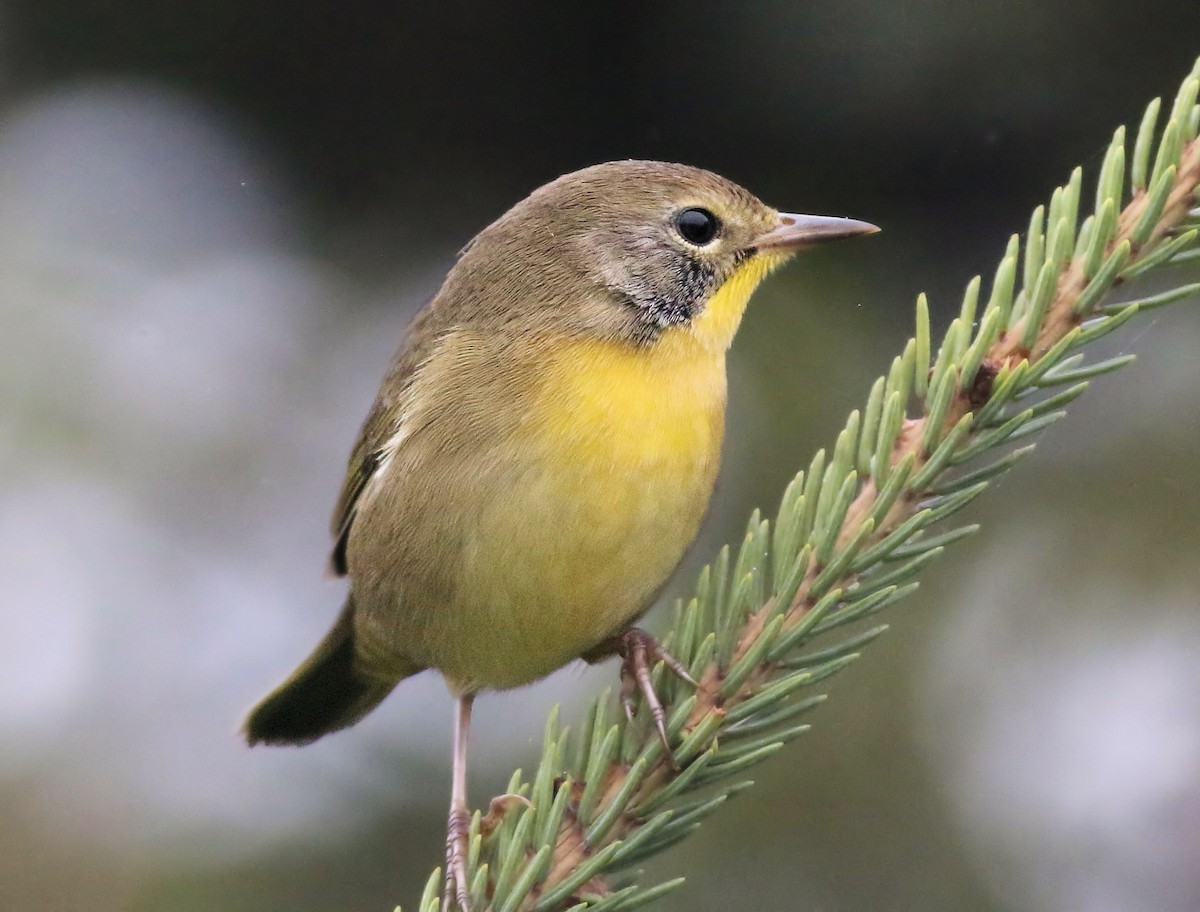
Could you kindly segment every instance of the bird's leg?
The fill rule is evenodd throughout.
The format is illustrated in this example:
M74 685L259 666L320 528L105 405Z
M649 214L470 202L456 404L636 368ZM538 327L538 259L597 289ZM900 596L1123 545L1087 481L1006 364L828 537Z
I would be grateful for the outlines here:
M467 872L468 844L470 816L466 800L466 784L467 750L471 712L474 694L469 693L459 697L456 706L453 748L453 766L451 800L447 827L446 862L443 897L443 912L447 912L451 907L451 896L455 899L460 912L470 912L469 907Z
M622 657L621 676L621 699L627 719L633 720L633 694L639 690L650 712L669 761L675 766L673 754L666 730L665 712L651 681L650 670L654 662L662 661L666 667L678 677L694 687L699 686L683 665L666 651L650 633L633 626L616 638L616 652Z

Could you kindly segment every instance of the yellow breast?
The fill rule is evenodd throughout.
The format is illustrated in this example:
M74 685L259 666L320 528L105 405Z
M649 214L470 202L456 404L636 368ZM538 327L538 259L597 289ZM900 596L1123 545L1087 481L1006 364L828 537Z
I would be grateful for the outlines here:
M600 340L580 340L559 346L548 372L541 404L535 410L536 420L550 445L584 458L594 455L623 463L627 468L688 460L688 454L721 444L712 435L714 417L719 425L725 402L725 353L731 343L752 292L775 264L767 257L757 257L748 261L714 294L694 320L666 330L658 340L642 345Z
M545 675L620 629L645 610L698 531L718 470L726 396L725 354L750 294L768 268L751 261L718 292L693 322L670 329L648 346L597 340L564 341L555 348L520 434L528 461L513 496L497 500L481 519L477 544L465 564L463 591L482 597L468 612L491 633L462 655L463 677L490 689L516 686Z

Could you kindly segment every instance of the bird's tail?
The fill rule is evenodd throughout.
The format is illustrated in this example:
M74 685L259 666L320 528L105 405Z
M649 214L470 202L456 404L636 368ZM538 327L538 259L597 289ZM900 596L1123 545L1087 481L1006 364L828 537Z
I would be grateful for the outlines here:
M387 678L364 673L356 659L353 600L348 598L337 621L311 654L287 679L264 698L250 712L241 730L250 744L306 744L326 734L354 724L382 701L406 675L402 673Z

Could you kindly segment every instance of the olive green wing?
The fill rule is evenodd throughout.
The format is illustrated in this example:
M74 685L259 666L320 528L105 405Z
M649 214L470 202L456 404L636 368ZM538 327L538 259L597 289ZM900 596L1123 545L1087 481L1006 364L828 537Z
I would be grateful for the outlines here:
M382 450L373 450L360 457L356 452L352 459L336 505L333 520L334 545L329 559L329 568L332 574L339 577L345 576L348 570L346 559L346 547L355 512L355 508L359 497L376 470L382 457Z
M332 517L333 548L329 560L329 569L336 576L343 576L347 574L346 546L360 496L377 470L385 454L385 446L389 436L388 428L392 423L389 417L391 410L382 407L378 399L362 428L349 462L348 469Z
M360 497L386 457L388 447L397 435L405 416L406 393L413 376L435 344L438 334L430 330L432 306L428 303L418 315L394 359L370 412L363 425L351 454L346 475L333 513L331 527L334 543L329 562L329 571L336 576L345 576L347 571L346 547Z

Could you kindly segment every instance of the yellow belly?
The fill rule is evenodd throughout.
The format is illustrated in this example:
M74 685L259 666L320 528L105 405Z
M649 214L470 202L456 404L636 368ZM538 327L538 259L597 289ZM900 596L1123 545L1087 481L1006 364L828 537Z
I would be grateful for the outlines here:
M474 686L497 688L517 686L541 677L623 628L647 607L694 537L705 512L718 467L725 399L724 351L680 360L668 368L643 351L612 343L578 342L560 349L521 434L529 459L510 496L489 503L462 569L460 596L473 602L464 613L491 633L486 637L470 637L446 676Z
M502 689L523 685L550 673L626 627L647 608L697 533L717 474L726 400L725 354L751 291L771 264L753 259L716 293L700 316L644 346L601 340L561 340L541 344L529 364L508 362L509 374L484 363L495 384L488 394L501 397L521 418L504 417L485 448L442 449L428 438L414 442L407 469L398 455L395 479L420 479L410 488L398 480L389 505L384 493L364 507L359 523L395 526L393 533L351 539L351 567L360 614L360 648L381 665L400 657L407 666L438 668L455 690ZM459 420L487 421L499 412L472 413L464 404L457 412Z

